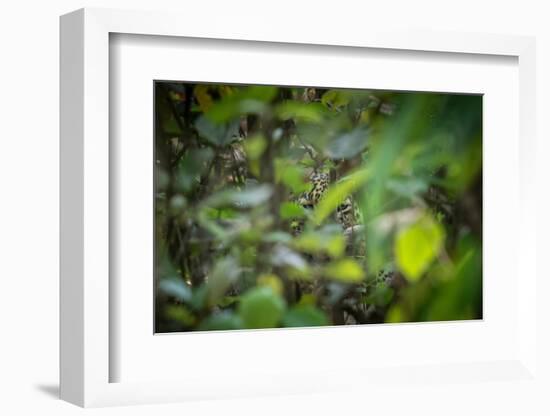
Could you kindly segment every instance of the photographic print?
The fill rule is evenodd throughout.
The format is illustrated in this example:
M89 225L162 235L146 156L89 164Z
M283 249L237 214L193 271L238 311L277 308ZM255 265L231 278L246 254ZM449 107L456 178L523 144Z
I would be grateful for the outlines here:
M154 81L155 150L154 231L155 333L221 330L236 330L482 319L482 95L370 90L299 86L241 85L171 81Z

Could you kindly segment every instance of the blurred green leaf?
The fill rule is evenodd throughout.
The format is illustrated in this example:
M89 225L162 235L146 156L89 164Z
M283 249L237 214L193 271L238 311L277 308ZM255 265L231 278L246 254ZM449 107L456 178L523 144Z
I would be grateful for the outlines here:
M408 280L415 281L419 279L439 253L444 243L444 231L441 225L432 219L431 217L425 216L415 223L401 230L397 235L395 241L395 252L397 265Z
M286 312L283 318L283 326L288 327L303 327L324 326L330 324L324 312L313 305L307 304L292 307Z
M341 232L339 227L337 233L333 233L318 231L311 231L303 233L294 240L292 246L297 250L312 254L317 254L324 253L336 258L343 255L345 248L345 239Z
M186 326L191 326L195 324L196 320L195 316L183 305L170 305L166 307L165 314L167 318L175 321L179 321L181 323Z
M390 323L395 323L406 322L405 316L403 312L403 308L400 305L396 304L396 305L391 306L386 316L385 322Z
M269 103L277 94L279 88L268 86L250 86L226 96L219 101L215 103L205 115L216 124L225 123L238 117L244 114L257 113L261 113L267 109L266 103Z
M212 271L208 277L207 286L208 284L208 301L210 305L216 304L225 294L231 285L237 281L240 273L240 267L237 261L232 257L226 257L218 260L215 264Z
M294 251L287 247L281 244L277 244L273 249L271 257L271 261L273 265L278 266L285 267L289 267L300 270L304 271L308 269L308 265L304 258Z
M364 150L368 144L368 133L366 129L358 128L331 141L325 149L325 153L330 157L334 159L347 159L355 156Z
M239 131L239 121L236 120L228 124L216 124L212 122L206 117L204 115L199 117L195 124L195 126L200 135L214 145L219 146L223 146L228 144L236 138L238 137Z
M245 151L247 155L250 160L255 160L259 159L264 152L267 146L267 140L262 135L257 135L246 139L243 144Z
M232 330L245 328L241 318L231 312L225 311L218 313L212 315L207 318L199 325L198 330Z
M283 120L294 119L298 121L311 122L317 122L321 121L326 113L326 108L319 103L306 103L288 100L278 105L275 112L278 117Z
M184 302L189 302L192 297L192 292L190 287L181 279L166 278L168 279L162 279L159 284L159 289L166 294Z
M267 234L262 235L262 241L270 243L288 243L292 241L292 236L289 234L285 232L279 231L274 231Z
M307 232L298 236L293 243L293 247L298 250L313 254L317 254L324 250L324 243L321 234L316 232Z
M182 158L178 164L178 173L176 177L177 181L176 184L179 189L184 192L191 190L193 186L198 183L198 179L204 172L207 166L211 161L214 156L214 152L209 148L202 148L200 149L192 149L186 154Z
M350 258L343 259L331 262L324 270L324 274L329 278L343 282L350 283L357 283L362 281L365 277L365 273L363 269L359 263L354 260Z
M458 256L454 276L448 280L442 281L427 300L427 306L421 319L430 321L443 320L482 319L482 252L480 242L468 235L460 239L458 246Z
M300 166L293 164L289 160L275 159L275 178L277 183L281 182L289 188L293 193L297 194L308 190L309 186L304 180L304 169Z
M306 215L303 207L297 203L291 202L286 202L281 204L280 211L280 215L282 219L302 218Z
M396 194L408 198L412 198L427 191L428 187L428 183L421 178L415 177L410 177L408 178L399 178L389 179L387 182L387 188Z
M323 94L321 99L322 103L334 109L347 105L349 103L352 91L347 90L343 90L331 89Z
M273 274L263 274L258 277L257 282L258 286L265 286L269 287L277 294L282 295L284 289L283 284L281 280L277 275Z
M237 212L234 210L230 208L224 208L218 209L209 207L205 207L204 210L209 218L214 219L235 219L237 216Z
M271 197L273 190L271 186L264 183L263 185L251 186L241 191L237 190L223 190L211 196L204 201L205 206L213 207L232 206L242 208L254 207L264 203Z
M250 290L243 295L238 309L239 315L242 319L246 328L256 329L277 327L283 315L285 308L285 301L269 287L264 286L254 288Z
M335 235L325 240L325 249L328 254L333 257L337 258L343 255L346 247L346 242L344 236L340 234L341 235Z

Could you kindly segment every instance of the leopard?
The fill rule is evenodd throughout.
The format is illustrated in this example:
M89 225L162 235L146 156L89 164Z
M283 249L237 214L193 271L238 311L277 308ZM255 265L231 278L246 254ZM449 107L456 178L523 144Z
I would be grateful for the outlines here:
M305 192L294 198L294 202L308 210L313 210L325 195L329 187L330 181L330 174L323 172L318 172L314 171L309 177L309 181L310 187L309 191ZM358 224L360 216L359 211L351 196L346 196L342 202L336 207L336 222L341 225L344 231ZM292 221L292 233L296 236L303 233L304 221L296 219Z
M362 215L353 197L349 195L337 206L334 219L341 227L346 238L350 237L347 245L352 246L354 242L353 233L362 230ZM326 194L330 184L330 176L328 173L315 171L309 175L310 188L309 191L302 193L292 201L300 205L305 209L313 210ZM391 268L388 269L380 270L374 277L374 283L385 283L390 284L396 275ZM292 228L292 235L297 236L303 233L305 222L303 219L294 219L291 224ZM346 252L351 255L353 250L349 251Z

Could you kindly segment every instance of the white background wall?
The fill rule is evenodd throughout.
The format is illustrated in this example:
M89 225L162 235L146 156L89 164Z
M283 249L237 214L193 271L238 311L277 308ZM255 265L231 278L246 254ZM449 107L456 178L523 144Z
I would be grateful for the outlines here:
M307 1L240 1L100 0L77 1L61 0L4 0L0 10L0 141L0 189L4 197L0 203L0 314L2 332L0 342L0 413L6 415L29 414L76 414L83 410L57 400L58 368L58 89L58 16L84 6L188 11L191 19L204 19L206 26L212 14L220 14L228 19L237 14L250 15L250 19L280 20L282 29L289 24L326 26L327 31L338 30L339 25L364 24L373 21L408 27L430 27L434 29L536 35L538 44L538 108L540 223L539 246L541 255L548 251L545 235L549 230L548 164L550 131L546 119L550 113L550 48L549 13L545 8L545 1L419 0ZM472 414L548 414L548 403L542 408L534 398L542 393L500 383L482 394L470 386L434 386L430 389L413 389L410 394L395 396L389 391L385 397L369 397L368 391L360 397L343 393L302 397L267 398L93 410L100 415L151 414L250 414L259 415L300 414L390 414L399 407L405 406L411 414L467 415ZM538 320L548 328L549 307L542 303ZM550 336L541 330L547 355ZM548 283L544 282L537 289L550 294Z

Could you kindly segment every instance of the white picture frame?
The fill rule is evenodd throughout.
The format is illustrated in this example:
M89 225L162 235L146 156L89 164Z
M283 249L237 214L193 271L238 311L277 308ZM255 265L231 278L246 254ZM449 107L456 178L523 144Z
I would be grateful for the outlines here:
M61 398L83 407L182 401L203 398L238 397L272 394L321 392L387 383L396 377L406 383L431 383L435 381L480 383L487 379L538 382L536 355L536 298L535 241L536 219L533 215L535 202L533 183L535 130L535 43L533 38L503 35L398 31L373 28L354 28L329 34L316 28L306 31L290 27L282 32L269 23L249 28L243 33L236 33L234 22L223 22L207 28L197 20L185 19L186 25L182 25L183 17L176 14L98 9L83 9L61 17L61 333L60 346ZM235 379L228 387L226 378L214 383L206 377L180 381L111 382L110 364L117 358L110 346L110 311L114 308L109 279L111 264L109 249L110 211L110 196L109 119L110 78L109 73L109 36L114 33L154 36L213 39L255 42L278 42L284 50L285 44L324 45L340 48L371 48L393 50L425 51L448 54L499 55L517 58L519 69L519 179L520 210L518 216L517 263L515 273L523 272L517 295L517 319L521 324L514 339L518 342L516 353L505 359L456 364L451 362L426 365L419 360L411 378L411 370L390 368L324 369L328 377L321 380L318 373L298 374L282 369L279 374L256 380Z

